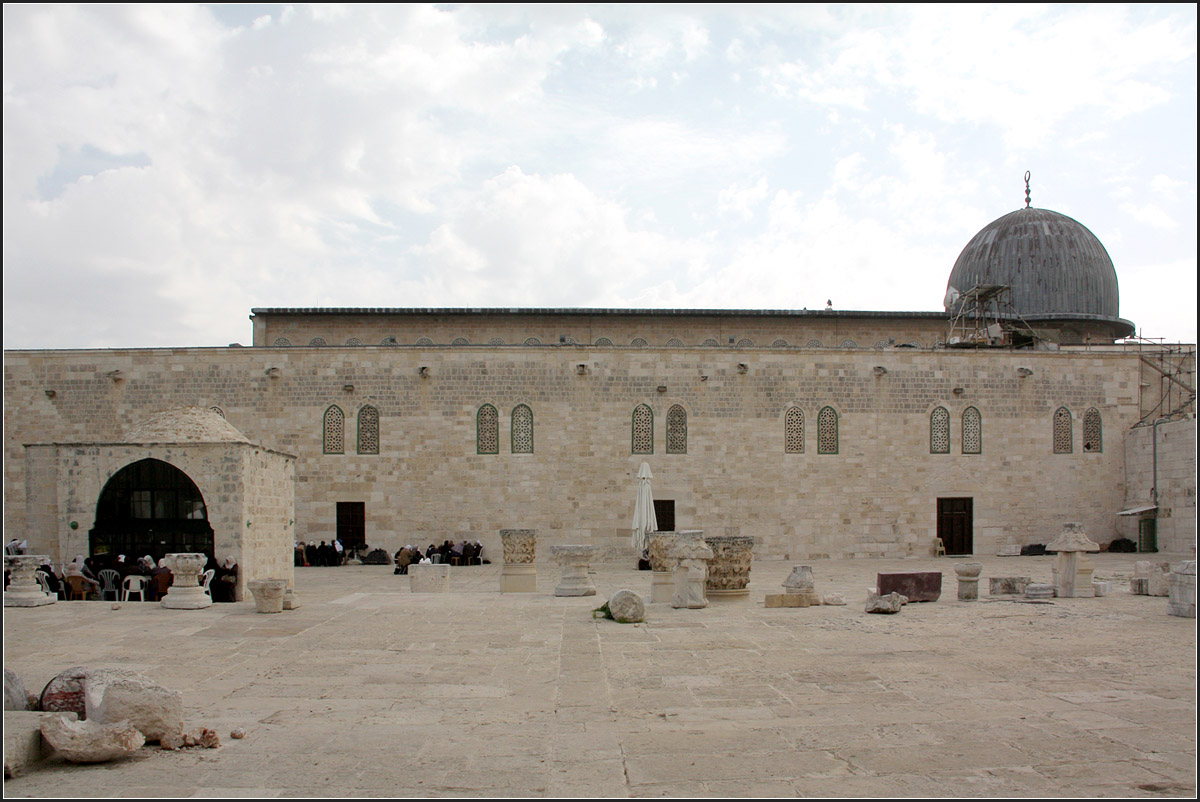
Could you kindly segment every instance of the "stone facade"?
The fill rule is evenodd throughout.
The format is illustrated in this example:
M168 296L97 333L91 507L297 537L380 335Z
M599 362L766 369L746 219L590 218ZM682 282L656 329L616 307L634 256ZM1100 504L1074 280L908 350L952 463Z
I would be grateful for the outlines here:
M407 542L440 542L450 535L481 541L494 560L501 552L499 530L517 525L535 528L545 546L574 543L598 546L597 560L630 556L629 528L640 462L653 465L655 498L674 500L676 527L755 538L755 558L898 557L930 551L940 496L973 498L973 552L993 553L1004 544L1047 543L1067 520L1080 521L1101 544L1117 536L1115 517L1128 493L1120 437L1140 420L1139 357L1124 351L1024 351L931 349L946 321L928 313L768 313L583 315L473 314L279 316L255 315L255 343L320 335L330 344L358 336L364 346L7 351L5 363L5 530L28 537L31 549L67 559L82 551L103 480L136 456L121 435L139 417L174 405L214 407L252 443L206 450L190 445L143 445L135 454L165 459L188 473L217 511L217 553L236 548L244 579L291 576L291 542L333 538L338 501L365 503L367 543L392 551ZM632 453L631 415L643 403L653 411L652 454ZM483 404L496 408L498 453L480 453L477 422ZM377 453L359 453L358 413L368 407L378 413ZM930 416L935 407L948 409L950 453L931 453ZM1054 412L1063 406L1071 412L1073 453L1053 453ZM1101 415L1106 447L1083 453L1083 413L1091 408ZM963 414L971 407L981 413L981 454L963 454ZM514 449L512 411L522 405L533 411L529 452ZM791 407L803 411L802 451L787 450L784 425ZM329 448L322 421L334 405L344 420L340 450ZM289 543L285 552L258 549L260 529ZM837 420L832 440L818 441L819 417ZM671 409L684 428L668 446L667 423ZM558 344L560 336L580 343L607 337L620 346ZM402 342L394 347L369 343L385 330ZM248 484L223 480L233 469L255 478ZM294 511L281 501L294 479ZM521 333L554 345L524 346ZM77 460L89 468L69 482ZM439 345L408 345L425 335Z
M1127 467L1125 509L1154 504L1154 478L1157 473L1158 489L1158 509L1144 514L1155 518L1158 551L1189 554L1196 543L1197 510L1196 505L1196 418L1192 413L1175 420L1164 420L1156 426L1151 422L1136 426L1125 433L1123 446ZM1138 517L1121 516L1117 523L1119 535L1138 542ZM1157 468L1154 460L1157 450Z

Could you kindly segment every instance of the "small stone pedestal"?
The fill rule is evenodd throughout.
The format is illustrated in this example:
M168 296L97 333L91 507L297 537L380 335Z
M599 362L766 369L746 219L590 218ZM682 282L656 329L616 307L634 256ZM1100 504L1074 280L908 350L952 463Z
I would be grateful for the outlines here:
M562 572L560 581L554 592L554 596L588 596L596 594L596 589L589 576L589 564L596 551L595 545L557 545L551 547L552 558L560 563Z
M500 576L500 593L520 592L537 592L537 583L535 559L536 553L536 531L531 529L506 529L500 531L503 549L504 566Z
M281 613L284 608L284 599L287 588L287 581L283 579L261 579L248 582L247 587L252 594L256 605L256 613Z
M1048 551L1058 551L1052 571L1055 595L1061 598L1094 597L1095 593L1092 587L1092 575L1095 568L1081 556L1086 552L1099 552L1099 545L1088 538L1081 524L1072 522L1065 524L1062 533L1046 547Z
M297 609L300 605L298 598L294 592L294 588L289 586L285 591L283 602L283 610L292 610Z
M199 584L199 577L207 560L205 554L195 553L166 554L164 559L173 576L173 583L159 604L165 609L199 609L211 606L214 602Z
M785 600L781 606L793 606L802 607L815 606L821 604L821 597L815 590L815 584L811 566L794 566L791 573L782 584L786 594L798 597L795 603Z
M670 603L674 588L674 581L672 575L672 569L673 563L669 555L670 544L676 535L676 532L661 531L648 533L648 557L652 570L650 603Z
M954 566L958 582L958 601L978 601L978 588L982 567L982 563L963 563Z
M705 593L708 562L713 556L712 550L704 540L702 531L698 530L680 531L670 546L669 555L675 564L673 568L674 590L671 601L672 608L704 608L708 603Z
M707 598L716 599L746 597L750 594L748 589L752 560L753 537L732 535L706 537L705 541L714 554L708 565L705 591Z
M450 587L450 564L420 563L408 565L408 574L410 582L410 592L418 593L448 592Z
M56 596L45 594L35 576L37 567L48 559L48 555L5 555L5 568L11 572L10 585L4 592L3 607L35 607L56 603Z
M1196 560L1190 560L1180 563L1169 575L1169 598L1167 610L1168 614L1175 616L1196 619Z

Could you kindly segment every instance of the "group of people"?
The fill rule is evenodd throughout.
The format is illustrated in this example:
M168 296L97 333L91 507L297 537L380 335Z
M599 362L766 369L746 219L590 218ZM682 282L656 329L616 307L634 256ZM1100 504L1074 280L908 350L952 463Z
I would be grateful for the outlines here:
M294 541L294 567L319 566L339 566L345 564L349 557L349 554L339 539L335 539L328 544L323 540L318 544L311 540L306 544L300 541Z
M483 546L478 540L472 543L464 539L456 543L447 540L440 546L431 543L423 554L419 546L405 545L394 554L395 574L407 574L409 565L420 563L428 563L439 562L454 565L476 565L484 563L481 557Z
M119 576L116 586L117 600L121 595L127 577L133 575L144 577L141 598L145 601L157 601L166 595L175 578L163 559L155 561L149 554L131 563L122 555L101 555L85 558L81 554L63 567L61 576L56 572L50 560L46 559L36 570L46 581L47 589L64 601L71 596L67 590L73 586L85 598L103 598L104 591L100 575L103 570L115 570ZM221 564L210 554L204 570L214 570L209 585L209 593L214 602L234 602L238 568L235 560L230 556Z

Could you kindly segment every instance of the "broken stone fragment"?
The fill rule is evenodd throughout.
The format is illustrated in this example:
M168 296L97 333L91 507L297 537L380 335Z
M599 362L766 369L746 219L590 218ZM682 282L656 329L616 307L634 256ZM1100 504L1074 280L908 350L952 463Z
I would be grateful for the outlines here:
M64 715L46 717L41 724L41 733L48 743L67 761L77 763L93 763L104 762L124 757L136 751L145 743L145 738L139 730L127 721L105 724L94 721L73 721Z
M4 710L13 710L18 711L36 709L29 707L29 696L19 676L9 668L4 668Z
M608 604L609 611L614 621L621 623L637 623L644 620L645 612L644 602L638 594L631 590L617 590L610 598Z
M884 595L880 595L872 591L867 600L864 612L871 613L891 614L900 612L902 606L909 601L906 597L894 591Z
M105 723L128 721L141 731L147 740L159 741L163 736L183 731L183 714L182 693L162 687L145 676L126 669L74 667L62 672L48 683L42 694L41 703L43 710L75 713L82 719Z

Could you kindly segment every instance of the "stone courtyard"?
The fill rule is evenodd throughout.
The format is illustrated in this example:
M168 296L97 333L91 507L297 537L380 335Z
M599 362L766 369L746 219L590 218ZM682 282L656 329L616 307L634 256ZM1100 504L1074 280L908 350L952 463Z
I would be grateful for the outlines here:
M631 588L649 602L651 573L611 564L592 564L595 597L553 596L561 572L554 563L537 563L537 593L499 594L500 564L451 569L449 593L411 593L408 578L379 565L295 569L299 610L259 615L252 600L194 610L167 610L150 603L75 602L5 610L4 661L34 693L61 670L78 665L130 668L183 693L186 726L214 728L222 747L168 752L149 746L122 762L78 766L56 759L4 783L5 797L501 796L506 797L804 797L1195 797L1196 788L1196 621L1167 615L1167 598L1131 595L1128 581L1141 554L1092 554L1096 578L1114 580L1109 596L1028 603L987 595L988 578L1021 574L1049 583L1053 557L971 557L983 565L979 602L957 601L954 564L968 558L810 561L818 592L844 594L847 606L766 609L763 596L778 593L796 562L754 562L749 597L714 600L703 610L648 603L642 625L593 619L591 612L619 588ZM862 604L879 571L942 571L940 601L908 605L896 616L865 615ZM236 726L247 732L241 741L228 737Z

